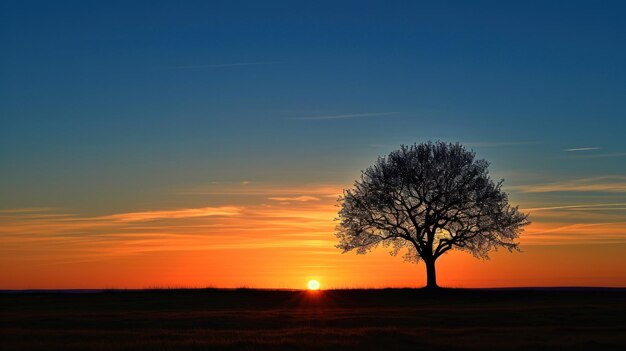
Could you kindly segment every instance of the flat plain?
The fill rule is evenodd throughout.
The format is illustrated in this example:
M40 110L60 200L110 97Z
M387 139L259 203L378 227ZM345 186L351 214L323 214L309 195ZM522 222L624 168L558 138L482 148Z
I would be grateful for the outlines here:
M69 292L4 292L0 294L0 349L5 350L213 350L440 350L609 350L626 349L626 289L564 289L442 289L438 291L406 289L300 291L238 289L200 289Z

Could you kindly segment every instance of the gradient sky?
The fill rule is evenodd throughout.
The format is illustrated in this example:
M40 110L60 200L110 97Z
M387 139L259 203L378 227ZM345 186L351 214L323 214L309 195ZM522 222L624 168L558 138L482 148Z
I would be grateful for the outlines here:
M424 266L405 263L381 249L369 255L340 254L333 233L337 197L369 164L402 144L432 140L459 141L491 162L492 177L503 178L512 203L530 212L533 223L520 238L522 253L495 253L490 261L480 262L465 254L451 253L438 260L439 284L454 287L587 285L626 286L626 4L622 1L432 1L312 1L296 4L292 1L2 1L0 9L0 288L131 288L175 286L260 287L304 288L307 279L318 278L324 287L421 286L425 281Z

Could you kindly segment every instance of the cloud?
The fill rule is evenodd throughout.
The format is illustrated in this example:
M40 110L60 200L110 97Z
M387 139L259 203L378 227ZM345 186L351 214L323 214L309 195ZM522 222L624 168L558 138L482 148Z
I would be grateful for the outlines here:
M20 214L22 213L27 214L41 212L53 211L56 208L39 207L35 207L37 208L27 208L5 209L0 209L0 214Z
M514 188L520 189L522 192L529 193L567 192L626 192L626 177L622 176L603 176L599 177L585 178L547 183L516 186Z
M201 217L218 216L233 216L238 215L241 211L241 207L229 206L225 206L223 207L214 207L194 208L169 210L134 212L123 213L99 217L101 219L109 219L124 222L130 222L147 221L167 219L175 219Z
M297 196L293 197L271 197L269 198L270 200L287 202L290 201L303 202L316 201L320 201L320 199L316 197L312 196Z
M386 116L400 113L398 112L377 112L375 113L362 113L354 114L332 115L324 115L312 116L296 117L291 119L298 120L328 120L341 119L358 118L363 117L382 116Z
M232 182L230 183L212 183L208 185L187 189L182 189L176 192L178 195L215 195L238 196L248 196L281 197L313 196L320 198L331 198L335 199L343 193L343 189L346 185L332 184L316 184L294 185L281 185L266 183L253 182L246 184Z
M171 69L188 69L211 68L218 68L231 67L248 66L269 65L281 63L280 61L262 61L258 62L245 62L227 63L217 64L195 65L184 65L168 67Z
M602 148L598 147L580 147L578 148L574 148L564 149L561 151L570 152L587 151L595 150L599 150Z
M106 260L113 257L120 257L151 252L191 251L200 250L246 250L276 248L306 249L311 247L334 251L335 238L330 235L334 228L333 218L337 213L332 201L325 202L321 201L304 201L288 204L281 202L271 205L261 203L255 204L225 206L146 211L134 211L109 215L83 216L72 214L63 214L60 218L54 214L42 212L34 216L27 216L13 210L0 217L0 250L5 258L9 255L15 260L28 260L42 265Z
M615 222L589 223L563 223L555 222L533 223L525 230L521 237L522 243L529 245L540 245L553 244L557 245L603 243L626 243L626 222L621 221Z
M522 209L522 211L531 211L535 212L540 211L566 210L613 210L613 209L617 210L622 209L620 206L626 205L626 203L603 203L599 204L587 204L567 205L555 206L530 208Z

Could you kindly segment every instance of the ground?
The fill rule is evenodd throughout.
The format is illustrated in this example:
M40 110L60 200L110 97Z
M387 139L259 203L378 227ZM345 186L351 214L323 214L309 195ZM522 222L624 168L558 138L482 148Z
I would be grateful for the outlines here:
M307 291L233 290L206 289L200 290L111 291L80 293L5 292L0 294L0 349L5 350L261 350L277 349L298 350L553 350L607 350L626 349L626 289L441 290L435 292L413 289Z

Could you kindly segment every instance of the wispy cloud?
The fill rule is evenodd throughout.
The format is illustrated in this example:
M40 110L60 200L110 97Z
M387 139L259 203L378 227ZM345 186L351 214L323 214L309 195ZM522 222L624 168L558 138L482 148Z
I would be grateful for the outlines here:
M291 201L302 202L316 201L320 201L320 199L316 197L312 196L297 196L293 197L271 197L269 198L270 200L287 202Z
M564 192L626 192L626 176L602 176L600 177L583 178L579 179L559 181L547 183L515 186L513 187L521 190L522 192L531 193Z
M566 210L598 210L617 209L621 209L621 206L625 206L626 203L601 203L599 204L588 204L566 205L557 206L539 207L522 209L522 211L530 211L534 212L541 211Z
M598 147L580 147L576 148L572 148L564 149L561 151L568 152L573 152L586 151L599 150L602 148Z
M16 260L28 259L33 262L37 261L43 264L90 262L131 255L154 252L243 249L291 248L297 250L316 248L334 252L335 239L327 234L333 231L336 209L332 200L323 201L320 197L319 201L303 201L292 203L279 202L269 205L261 203L257 204L147 211L134 211L110 215L88 216L65 214L61 217L51 217L51 213L35 212L36 217L25 217L22 213L13 210L0 217L0 250L5 259L9 254ZM308 200L306 196L298 200Z
M385 116L397 114L400 112L376 112L374 113L360 113L352 114L330 115L323 115L311 116L295 117L291 119L298 120L331 120L340 119L359 118L364 117Z
M278 64L282 61L259 61L257 62L247 62L225 63L216 64L194 65L186 65L174 66L168 67L171 69L190 69L213 68L222 68L231 67L250 66L269 65Z
M18 214L22 213L27 214L32 213L43 212L52 211L56 209L54 208L42 207L38 207L34 208L27 208L5 209L0 209L0 214Z
M214 207L194 208L170 210L131 212L98 217L101 219L108 219L125 222L133 222L148 221L166 219L175 219L201 217L218 216L233 216L238 215L241 211L241 207L229 206L222 207Z
M343 186L336 184L316 184L294 185L278 185L274 184L257 182L245 184L232 182L228 183L223 183L219 182L188 189L182 189L176 192L181 195L216 195L239 196L257 196L272 197L276 198L283 197L313 196L319 198L331 198L336 199L343 191Z
M564 223L554 222L534 223L524 231L522 238L523 244L532 245L539 244L543 245L548 244L562 245L573 244L614 243L622 243L626 242L626 222L621 221L615 222L589 223Z

